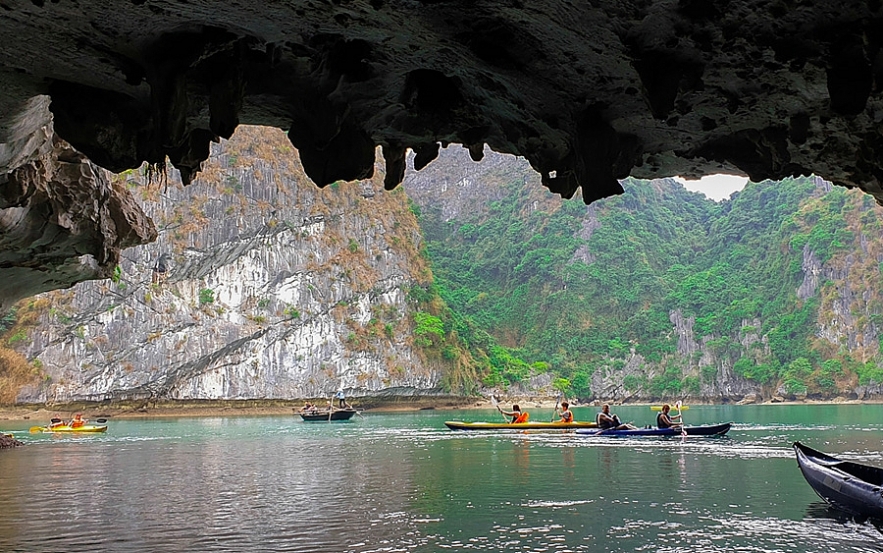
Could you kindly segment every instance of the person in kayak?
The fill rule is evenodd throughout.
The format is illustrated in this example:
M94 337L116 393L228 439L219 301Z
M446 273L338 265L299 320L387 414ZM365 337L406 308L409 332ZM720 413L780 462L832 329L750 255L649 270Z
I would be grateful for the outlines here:
M506 412L501 409L498 405L497 407L498 409L504 416L512 417L511 424L526 423L529 421L529 412L522 412L520 407L518 404L514 404L511 412Z
M620 430L627 430L625 429L633 430L637 428L633 425L625 423L622 423L618 416L610 413L610 409L609 404L603 404L601 413L598 413L597 422L599 428L603 430L611 429Z
M661 429L670 428L682 428L681 416L680 414L676 415L669 415L670 409L670 405L664 404L661 411L657 416L657 427ZM678 422L677 422L673 419L678 419Z
M52 429L65 425L64 421L57 415L50 420L49 428Z
M560 418L559 422L568 423L572 423L574 420L573 413L569 409L569 402L561 402L561 409L559 412L556 408L556 412Z
M83 417L81 413L76 413L73 419L69 422L68 426L71 428L77 428L82 427L86 424L86 420Z

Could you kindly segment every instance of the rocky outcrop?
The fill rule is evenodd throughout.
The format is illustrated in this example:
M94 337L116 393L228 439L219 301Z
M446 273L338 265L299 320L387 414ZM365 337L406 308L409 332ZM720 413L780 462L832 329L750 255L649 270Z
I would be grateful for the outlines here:
M4 449L16 447L23 445L23 443L15 439L13 435L0 433L0 449Z
M319 191L302 176L296 155L282 132L243 126L231 140L213 146L211 161L196 182L186 188L170 173L168 183L151 183L139 172L127 172L116 178L116 186L133 190L160 228L156 242L127 250L112 280L80 283L71 291L57 291L37 298L39 324L16 346L27 358L42 367L43 380L22 390L17 399L22 402L122 399L232 399L325 397L342 387L349 396L415 390L431 393L438 385L445 365L412 343L414 302L408 299L408 290L430 278L419 252L421 236L403 193L381 194L381 179L337 185Z
M15 169L0 175L0 306L1 313L15 300L45 291L69 287L83 280L109 277L119 262L121 250L156 239L155 227L125 187L112 183L107 172L92 163L54 133L46 97L32 101L14 133L17 138L0 149L0 163Z
M170 159L186 184L196 177L217 139L229 137L240 123L286 128L310 178L320 186L372 176L377 145L386 159L385 186L393 189L403 178L407 150L415 152L414 168L423 168L438 155L439 145L462 144L479 160L485 147L525 157L550 191L568 198L579 192L587 203L623 191L617 179L737 172L759 180L814 173L840 184L859 187L882 201L883 140L878 129L883 102L879 56L883 13L880 2L844 1L675 0L660 2L479 2L362 0L276 3L249 0L205 7L198 3L137 1L43 2L4 3L0 40L0 174L21 167L13 153L32 140L24 124L34 99L49 94L58 134L99 165L116 172ZM25 277L0 267L0 280L22 282ZM76 267L55 286L86 275ZM21 255L20 245L3 246ZM62 240L57 247L74 250Z

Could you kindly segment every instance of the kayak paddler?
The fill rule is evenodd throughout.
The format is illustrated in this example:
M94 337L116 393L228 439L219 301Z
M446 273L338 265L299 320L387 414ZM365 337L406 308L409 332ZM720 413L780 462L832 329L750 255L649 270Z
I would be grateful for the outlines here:
M618 416L610 413L610 405L605 403L602 407L602 411L598 413L597 419L598 427L602 429L629 430L633 430L637 428L633 425L626 423L622 423Z
M81 413L76 413L73 419L70 421L69 426L71 428L77 428L85 426L86 422Z
M661 411L657 416L657 427L661 429L668 428L681 428L682 426L680 414L676 415L669 415L670 407L668 404L664 404ZM678 422L674 422L674 419L678 419Z
M518 404L514 404L511 412L506 412L502 410L498 405L497 407L498 409L504 416L512 417L511 424L527 423L529 419L529 413L525 412L522 412L520 407Z
M560 418L560 422L567 423L572 423L574 420L573 413L569 409L569 403L565 401L561 403L561 409L559 412L556 408L556 412Z

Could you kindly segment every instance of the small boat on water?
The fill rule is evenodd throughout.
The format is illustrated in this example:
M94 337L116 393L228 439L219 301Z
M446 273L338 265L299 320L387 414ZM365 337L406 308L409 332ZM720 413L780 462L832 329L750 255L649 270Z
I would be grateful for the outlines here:
M799 467L805 479L820 498L833 507L857 515L883 519L883 469L839 459L808 447L796 441L793 445Z
M63 425L39 427L32 427L30 430L31 433L100 433L106 432L108 427L106 424L102 425L91 425L87 424L79 427L72 427L68 425Z
M328 410L322 410L303 412L299 413L303 420L308 422L337 421L346 421L352 418L358 412L354 409L336 409L329 412Z
M445 421L445 425L452 430L517 430L521 431L528 430L559 430L597 428L597 423L593 422L536 422L530 421L526 423L488 422L475 422Z
M576 430L577 435L588 437L597 436L611 437L612 436L622 437L641 436L682 436L681 428L661 428L651 427L649 428L627 429L618 430L614 429L592 430ZM718 436L724 436L731 428L732 423L721 423L723 424L686 427L685 430L687 436L703 436L707 437Z

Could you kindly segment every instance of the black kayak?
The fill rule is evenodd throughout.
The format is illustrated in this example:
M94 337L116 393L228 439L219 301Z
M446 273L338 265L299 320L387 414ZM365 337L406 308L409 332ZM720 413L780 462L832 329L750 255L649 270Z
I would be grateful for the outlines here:
M576 433L583 436L620 436L626 437L633 436L682 436L683 434L679 428L667 428L663 429L650 427L652 428L641 428L630 430L617 430L613 429L595 430L577 430ZM686 436L723 436L731 429L731 423L721 423L723 424L700 426L686 427Z
M819 497L833 507L857 515L883 519L883 497L880 492L883 487L883 469L838 459L813 449L796 441L793 445L799 467L804 477Z

